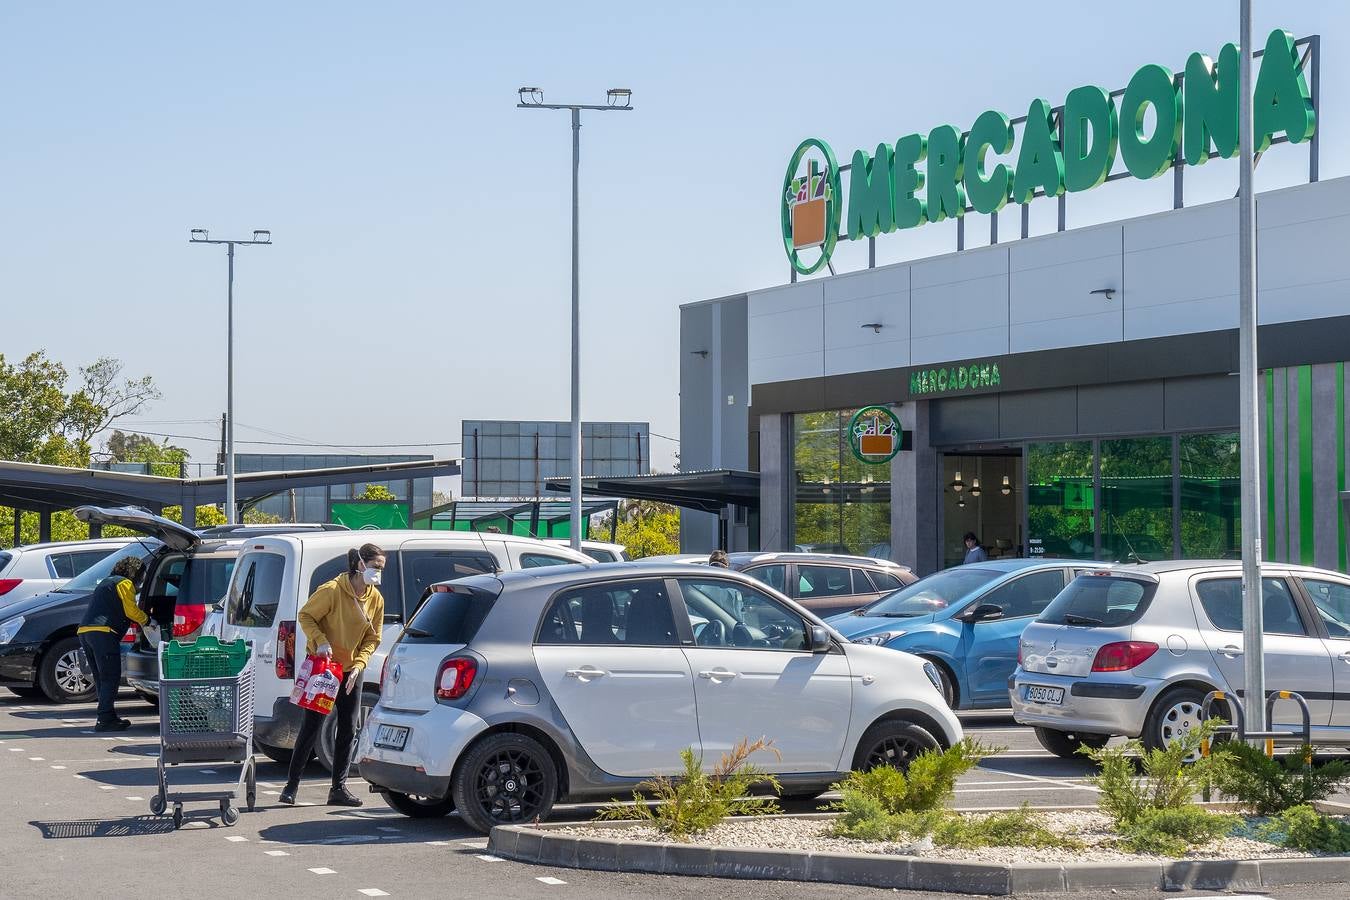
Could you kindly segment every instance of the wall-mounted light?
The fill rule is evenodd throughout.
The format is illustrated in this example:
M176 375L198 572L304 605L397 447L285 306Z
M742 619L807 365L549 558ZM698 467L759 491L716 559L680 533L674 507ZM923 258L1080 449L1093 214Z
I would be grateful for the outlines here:
M884 323L865 323L859 327L866 329L870 328L877 334L884 327Z
M961 493L965 488L965 484L962 479L961 472L957 469L954 479L949 485L954 492Z
M709 350L696 350L694 351L690 351L690 355L695 355L705 359L709 356Z
M1012 489L1009 476L1005 474L1002 479L1002 483L1000 489L1002 494L1006 496L1010 494Z
M1116 292L1116 288L1103 288L1090 291L1090 295L1104 295L1106 300L1108 301L1112 300Z

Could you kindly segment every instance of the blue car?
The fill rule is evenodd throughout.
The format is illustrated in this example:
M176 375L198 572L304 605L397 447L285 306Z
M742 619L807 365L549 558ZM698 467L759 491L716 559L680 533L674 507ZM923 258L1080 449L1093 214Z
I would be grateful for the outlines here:
M1076 575L1104 568L1104 564L1067 560L1006 559L963 565L929 575L858 610L829 618L828 623L853 642L882 645L925 657L935 663L941 677L944 697L953 709L1007 708L1010 704L1007 683L1017 665L1020 634Z

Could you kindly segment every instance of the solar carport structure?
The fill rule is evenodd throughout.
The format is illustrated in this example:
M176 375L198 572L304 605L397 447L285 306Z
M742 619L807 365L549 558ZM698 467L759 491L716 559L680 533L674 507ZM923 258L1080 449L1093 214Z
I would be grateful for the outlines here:
M225 502L225 479L222 475L199 478L177 478L6 461L0 461L0 506L39 514L39 540L50 541L52 512L84 505L117 506L140 506L158 515L167 506L182 506L184 526L195 527L195 507ZM236 491L241 507L289 489L412 478L428 478L459 475L460 461L446 459L293 471L236 474ZM19 516L15 516L15 543L19 542Z

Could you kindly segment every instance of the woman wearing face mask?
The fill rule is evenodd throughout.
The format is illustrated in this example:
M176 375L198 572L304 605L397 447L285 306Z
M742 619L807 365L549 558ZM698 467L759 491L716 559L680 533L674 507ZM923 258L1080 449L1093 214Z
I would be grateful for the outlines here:
M343 684L331 714L337 719L332 782L327 804L358 807L364 804L345 787L356 735L364 670L380 642L384 611L384 600L378 588L385 564L384 552L374 544L368 543L348 552L348 572L319 587L300 610L298 620L311 654L335 660L343 668ZM294 804L301 776L309 761L326 715L306 709L291 761L287 783L280 796L281 803Z

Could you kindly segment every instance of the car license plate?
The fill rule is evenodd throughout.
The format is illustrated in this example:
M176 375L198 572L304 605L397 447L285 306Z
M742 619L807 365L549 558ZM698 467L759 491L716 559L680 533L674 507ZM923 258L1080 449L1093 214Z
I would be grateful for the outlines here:
M410 729L402 726L379 725L373 745L378 748L397 750L402 750L406 743Z
M1033 685L1025 686L1025 698L1027 702L1055 705L1061 705L1064 694L1064 688Z

